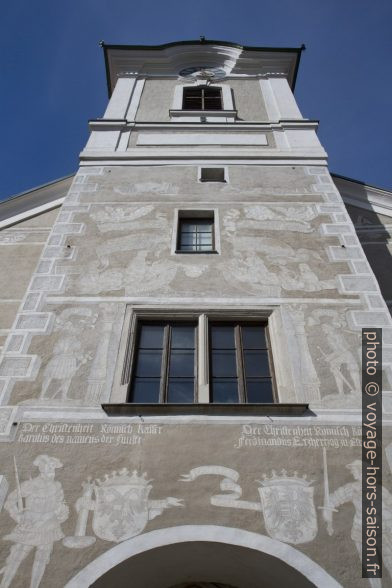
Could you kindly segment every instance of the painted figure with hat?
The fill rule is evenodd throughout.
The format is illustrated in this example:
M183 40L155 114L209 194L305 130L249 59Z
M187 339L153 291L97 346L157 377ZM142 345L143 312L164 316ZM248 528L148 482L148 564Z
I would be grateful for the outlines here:
M39 475L34 478L20 483L15 461L16 489L9 494L4 507L15 521L17 525L10 534L3 538L14 542L6 561L5 567L1 570L3 574L0 588L8 588L17 572L20 565L30 552L35 548L35 555L32 570L30 588L38 588L53 550L53 544L64 537L60 525L68 518L69 510L64 501L63 489L60 482L54 480L56 468L60 468L63 464L56 458L45 455L38 455L33 464L39 468Z
M362 559L362 462L358 459L346 465L346 467L354 477L354 481L346 484L342 486L329 495L329 508L323 508L323 517L327 524L328 535L332 535L334 531L332 521L333 517L333 513L337 508L346 503L352 502L354 507L355 511L351 533L351 537L355 544L360 558ZM387 568L392 580L392 495L384 486L382 488L383 535L382 540L383 548L382 557L384 565L384 571L383 576L386 576L385 572ZM368 581L373 588L381 588L381 580L377 578L373 578Z

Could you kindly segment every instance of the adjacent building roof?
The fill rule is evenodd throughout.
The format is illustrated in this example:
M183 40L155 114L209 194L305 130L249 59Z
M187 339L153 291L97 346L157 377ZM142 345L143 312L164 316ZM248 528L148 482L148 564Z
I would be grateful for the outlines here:
M62 204L74 178L74 173L67 176L34 188L11 197L1 202L0 203L0 229L7 227L57 207Z

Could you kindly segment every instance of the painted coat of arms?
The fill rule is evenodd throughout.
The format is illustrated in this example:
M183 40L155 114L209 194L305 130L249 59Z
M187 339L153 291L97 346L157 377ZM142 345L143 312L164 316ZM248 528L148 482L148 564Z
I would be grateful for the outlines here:
M143 475L139 477L134 471L131 476L126 472L108 477L104 482L99 481L95 488L96 503L94 511L92 526L95 533L98 537L110 541L119 542L139 534L145 527L149 519L149 510L148 497L152 487Z
M210 503L217 506L257 511L263 513L266 530L271 538L287 543L298 544L312 541L316 536L318 531L316 511L314 504L314 489L312 485L315 480L308 480L306 475L299 477L296 471L290 476L284 468L279 475L273 469L271 477L263 474L263 481L258 481L261 485L258 489L260 497L260 502L254 502L241 499L242 489L238 483L239 473L232 469L220 466L210 465L192 469L189 473L181 477L182 482L191 482L202 475L217 475L224 476L219 486L224 493L213 495L210 499Z
M152 488L151 481L146 478L146 473L139 475L135 470L131 474L125 467L122 470L113 472L105 475L104 479L97 479L83 484L84 492L75 504L78 512L78 519L74 536L65 538L63 542L67 547L80 548L90 545L95 539L86 535L88 511L93 511L92 527L96 536L107 541L119 543L140 534L145 528L148 522L161 514L166 508L182 506L182 500L172 497L168 497L162 500L152 500L148 498Z
M314 503L314 489L311 485L313 481L296 475L287 477L287 473L284 469L279 476L273 470L271 478L264 477L259 490L266 528L271 537L278 540L295 544L305 543L313 540L317 533L317 518Z

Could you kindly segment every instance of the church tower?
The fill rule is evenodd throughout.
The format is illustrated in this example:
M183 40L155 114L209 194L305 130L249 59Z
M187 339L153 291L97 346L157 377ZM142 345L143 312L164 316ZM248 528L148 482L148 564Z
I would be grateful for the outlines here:
M103 45L109 98L104 117L89 121L90 137L80 156L80 166L44 246L7 339L0 367L1 470L2 588L31 585L35 588L125 587L138 588L251 588L257 586L329 587L387 586L392 580L390 540L383 543L383 579L362 580L361 557L361 338L362 328L383 329L384 375L384 513L391 519L392 505L389 456L392 464L390 368L392 329L390 314L346 208L327 167L327 155L317 136L318 122L303 117L293 95L302 49L251 47L203 39L156 46Z

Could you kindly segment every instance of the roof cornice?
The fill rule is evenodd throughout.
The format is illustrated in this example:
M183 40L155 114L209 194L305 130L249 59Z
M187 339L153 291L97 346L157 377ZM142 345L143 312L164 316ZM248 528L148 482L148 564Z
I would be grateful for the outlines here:
M119 75L126 75L126 71L136 76L151 73L158 75L178 75L179 70L193 65L205 64L209 66L224 66L229 75L271 75L278 74L286 76L293 91L294 90L301 54L305 46L295 48L269 47L257 47L241 45L225 41L205 40L191 40L189 41L180 41L159 45L124 45L100 43L104 53L109 98Z

